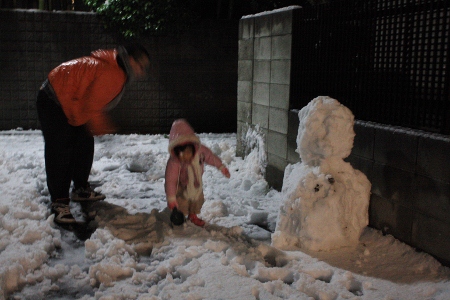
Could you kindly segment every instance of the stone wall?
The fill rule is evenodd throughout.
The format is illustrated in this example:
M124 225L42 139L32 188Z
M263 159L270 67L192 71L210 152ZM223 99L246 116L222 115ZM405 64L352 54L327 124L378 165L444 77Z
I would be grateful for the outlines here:
M152 71L147 79L131 84L120 103L112 112L113 118L120 129L119 133L168 133L173 120L182 117L188 119L197 132L236 132L237 62L237 49L238 21L216 20L209 20L193 27L190 31L178 36L148 38L140 41L149 51L152 57ZM118 39L105 31L94 13L63 11L53 12L34 10L4 10L0 11L0 101L0 130L8 130L20 127L24 129L39 129L35 104L35 100L38 89L50 70L65 61L87 55L94 49L116 47L119 43Z
M365 173L372 185L369 213L370 217L370 226L383 231L410 245L433 255L445 264L450 265L450 168L446 167L450 159L450 138L446 136L368 122L356 121L354 128L356 133L352 153L347 160L356 168ZM267 156L266 178L270 185L279 190L282 186L285 166L301 161L295 150L299 124L298 109L291 109L293 87L298 88L302 85L292 73L290 66L297 62L291 46L295 41L295 35L292 31L298 7L293 7L263 14L241 18L239 30L238 106L237 154L242 156L249 151L243 139L248 128L258 127L264 137Z

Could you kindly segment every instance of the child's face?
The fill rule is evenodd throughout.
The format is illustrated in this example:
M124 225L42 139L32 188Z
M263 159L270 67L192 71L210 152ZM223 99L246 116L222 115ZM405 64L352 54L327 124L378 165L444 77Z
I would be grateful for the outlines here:
M180 161L186 163L192 162L191 161L193 156L193 152L191 147L187 147L182 151L180 151L179 156Z

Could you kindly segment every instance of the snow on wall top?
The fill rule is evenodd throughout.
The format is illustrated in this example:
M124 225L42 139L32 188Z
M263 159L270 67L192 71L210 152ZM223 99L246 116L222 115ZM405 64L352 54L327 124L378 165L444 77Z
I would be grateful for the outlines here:
M266 11L251 15L246 15L241 17L241 19L244 19L256 17L267 15L281 12L295 9L302 8L302 6L294 5L293 6L289 6L273 10L269 11Z

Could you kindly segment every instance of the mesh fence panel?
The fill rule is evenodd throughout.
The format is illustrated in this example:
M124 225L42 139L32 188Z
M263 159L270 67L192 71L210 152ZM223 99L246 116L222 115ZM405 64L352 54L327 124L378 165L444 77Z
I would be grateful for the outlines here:
M300 108L319 95L326 95L337 99L353 111L357 119L424 130L446 134L450 134L449 109L449 75L447 69L449 63L450 1L446 0L363 0L359 1L340 1L318 6L309 7L296 11L298 22L295 23L294 34L292 76L292 95L291 108Z

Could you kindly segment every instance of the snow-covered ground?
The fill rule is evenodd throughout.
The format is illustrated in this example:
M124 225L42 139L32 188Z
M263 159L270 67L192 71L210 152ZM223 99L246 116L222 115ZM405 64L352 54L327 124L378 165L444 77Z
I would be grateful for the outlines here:
M269 188L262 175L264 160L257 148L244 159L235 156L236 134L199 134L201 141L219 155L229 167L232 176L228 180L217 170L207 166L204 178L205 203L201 215L209 224L203 229L189 223L173 228L169 224L163 184L168 142L165 135L108 135L96 138L96 148L91 180L99 190L107 196L106 200L92 205L88 210L97 218L91 224L97 228L87 240L81 241L75 234L55 226L49 212L49 199L46 183L43 153L44 145L40 131L0 131L0 299L258 299L450 299L450 269L442 266L433 258L371 228L365 228L357 245L326 251L315 252L304 249L281 250L273 246L271 240L281 206L284 202L282 193ZM79 204L73 203L72 208L79 220L83 218Z

